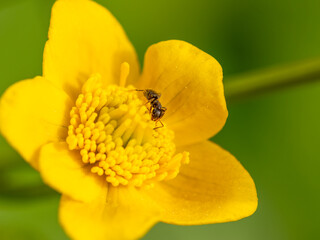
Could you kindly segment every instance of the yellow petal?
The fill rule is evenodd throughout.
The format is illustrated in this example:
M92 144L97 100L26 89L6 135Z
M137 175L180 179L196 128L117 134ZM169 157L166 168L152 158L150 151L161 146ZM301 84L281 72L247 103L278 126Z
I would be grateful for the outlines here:
M60 205L59 214L60 222L68 234L72 239L83 240L91 239L100 240L118 240L137 239L143 235L154 223L158 221L158 210L149 199L138 190L134 188L120 187L110 187L108 193L106 192L93 202L89 203L83 203L75 201L65 196L62 197Z
M87 80L92 73L101 73L103 80L106 84L115 83L119 83L120 79L120 69L121 63L126 62L130 63L130 69L129 80L138 79L139 67L135 51L127 37L121 26L108 10L94 2L87 0L59 0L53 5L49 34L49 39L46 44L44 52L43 73L45 77L60 87L75 99L79 93L84 81Z
M70 151L66 142L61 142L59 143L53 143L45 145L41 148L39 162L39 169L42 177L45 182L60 193L65 194L77 200L88 202L98 197L105 188L107 188L107 184L104 178L98 176L90 172L90 168L86 168L82 162L79 151Z
M163 208L164 216L161 220L167 223L189 225L214 223L234 221L249 216L256 210L257 204L257 199L255 186L253 181L249 174L235 158L229 153L212 142L207 141L186 147L183 149L190 152L190 164L181 167L181 171L177 177L170 181L159 184L149 191L150 196Z
M65 92L57 88L51 83L39 76L32 80L25 80L12 85L4 94L1 99L0 106L0 130L3 135L8 141L22 156L26 161L30 163L33 167L37 168L37 163L40 147L46 143L58 141L65 139L67 135L68 117L72 104L71 100Z
M172 40L152 45L146 52L142 76L139 82L139 88L143 89L150 88L162 94L160 101L163 106L167 108L162 122L171 128L176 133L176 140L178 145L185 145L205 140L217 133L224 126L227 116L227 112L222 81L222 70L220 65L214 58L188 43L182 41Z

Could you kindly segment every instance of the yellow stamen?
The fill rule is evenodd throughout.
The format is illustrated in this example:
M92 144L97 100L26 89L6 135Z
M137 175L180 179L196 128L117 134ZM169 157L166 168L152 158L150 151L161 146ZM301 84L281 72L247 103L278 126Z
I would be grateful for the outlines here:
M120 73L120 79L119 86L121 87L125 87L127 78L129 74L130 69L130 65L126 62L125 62L121 64Z
M70 112L70 125L68 129L68 136L66 140L70 150L78 150L83 163L90 168L92 173L104 177L106 181L114 186L125 185L132 185L138 187L142 186L147 188L152 187L155 181L169 180L175 177L179 172L181 164L187 164L189 160L189 154L186 152L175 154L174 135L172 131L165 127L154 130L154 123L151 119L150 114L143 102L139 99L138 94L132 86L124 87L126 79L129 73L129 64L124 62L121 66L120 82L121 86L110 85L104 88L103 87L100 75L92 75L82 87L82 92L78 97L74 106Z

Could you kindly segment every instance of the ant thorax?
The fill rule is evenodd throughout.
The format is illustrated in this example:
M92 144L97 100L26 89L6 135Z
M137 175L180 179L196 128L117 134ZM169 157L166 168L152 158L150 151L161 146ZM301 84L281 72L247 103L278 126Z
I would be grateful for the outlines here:
M136 89L136 91L143 91L143 93L145 97L150 105L148 108L149 112L151 116L151 120L155 121L157 124L158 120L160 122L162 126L158 127L156 127L153 129L161 128L164 126L160 119L162 118L164 114L167 109L164 106L163 108L159 100L161 94L151 89L147 89L143 90Z

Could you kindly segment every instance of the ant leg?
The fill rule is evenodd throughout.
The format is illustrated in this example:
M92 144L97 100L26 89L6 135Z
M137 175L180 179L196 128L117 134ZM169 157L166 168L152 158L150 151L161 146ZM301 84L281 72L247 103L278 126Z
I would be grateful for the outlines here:
M149 114L151 114L152 108L152 106L148 106L148 103L150 103L150 101L148 101L144 104L148 110Z
M135 91L143 91L145 90L135 89L126 89L126 91L130 91L128 92Z
M156 130L156 129L164 127L164 125L161 121L160 118L159 120L155 122L155 126L157 123L158 122L160 122L162 126L158 127L155 127L154 130Z
M151 114L152 108L152 103L155 99L156 98L152 98L148 100L145 104L145 105L149 111L149 114ZM148 107L147 103L148 104L149 102L150 106Z

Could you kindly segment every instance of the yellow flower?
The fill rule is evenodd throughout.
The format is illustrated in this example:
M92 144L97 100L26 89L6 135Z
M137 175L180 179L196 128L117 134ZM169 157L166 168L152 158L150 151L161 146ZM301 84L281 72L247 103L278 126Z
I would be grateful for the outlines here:
M48 41L45 46L43 64L43 76L19 82L10 87L1 98L0 113L0 131L11 144L35 169L39 170L44 181L62 194L59 214L60 222L70 237L74 239L137 239L158 221L175 224L188 225L215 223L233 221L250 215L256 210L257 202L255 186L249 174L232 155L207 139L217 133L225 124L227 113L222 84L222 70L218 62L212 57L186 42L176 40L161 42L150 47L146 52L143 70L141 76L135 51L118 22L106 9L89 0L58 0L53 7ZM162 119L164 127L155 129L155 122L151 120L143 94L135 89L153 89L161 94L160 103L168 109Z

